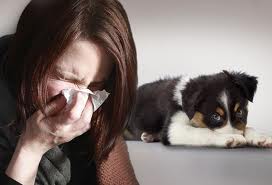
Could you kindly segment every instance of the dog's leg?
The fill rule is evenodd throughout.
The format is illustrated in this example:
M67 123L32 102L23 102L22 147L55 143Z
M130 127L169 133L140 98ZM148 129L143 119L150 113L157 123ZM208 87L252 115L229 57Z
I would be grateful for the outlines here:
M242 146L246 144L246 141L243 135L235 134L221 134L211 130L207 128L198 128L191 126L190 121L186 114L184 112L180 111L181 112L177 112L173 117L172 115L171 121L168 128L167 134L168 142L172 145L178 145L201 146L206 146L229 147L233 147Z
M166 112L168 113L165 113L165 118L163 119L163 123L161 124L157 122L156 121L157 125L153 123L153 126L157 126L158 128L162 127L164 127L159 130L159 131L151 133L150 131L143 131L141 134L141 140L144 142L148 143L153 142L157 142L162 141L163 143L163 139L162 136L166 135L164 134L167 129L164 128L168 128L166 126L169 121L170 117L170 112Z
M272 137L270 136L264 135L266 134L261 134L257 132L256 131L255 129L248 127L246 127L245 132L244 134L248 145L260 147L272 147Z

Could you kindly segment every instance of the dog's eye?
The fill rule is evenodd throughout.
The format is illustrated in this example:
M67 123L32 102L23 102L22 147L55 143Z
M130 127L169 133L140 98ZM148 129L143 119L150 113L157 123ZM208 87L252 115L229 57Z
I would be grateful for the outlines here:
M222 118L219 114L215 113L211 116L211 119L217 122L221 121L222 119Z
M240 109L236 112L236 116L238 117L242 117L243 115L243 111L244 110Z

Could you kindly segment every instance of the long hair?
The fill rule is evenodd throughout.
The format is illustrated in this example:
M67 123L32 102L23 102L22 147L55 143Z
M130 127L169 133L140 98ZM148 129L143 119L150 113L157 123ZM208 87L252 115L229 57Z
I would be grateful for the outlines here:
M94 143L99 143L99 147L95 148L95 156L100 159L108 154L112 147L117 137L121 135L126 125L135 102L137 83L137 63L136 50L127 15L122 5L116 0L32 0L25 8L19 20L14 38L8 51L5 69L5 76L13 85L12 90L17 99L17 120L16 124L26 124L26 120L38 109L43 110L47 102L47 82L56 62L64 53L69 45L73 42L79 39L84 39L89 40L97 44L105 50L107 55L114 62L114 68L106 87L111 94L104 104L95 113L92 119L89 133Z

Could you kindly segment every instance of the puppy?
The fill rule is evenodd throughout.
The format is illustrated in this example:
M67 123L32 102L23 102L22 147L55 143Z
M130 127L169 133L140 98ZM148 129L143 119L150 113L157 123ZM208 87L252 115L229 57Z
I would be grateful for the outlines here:
M137 99L134 112L131 117L125 135L127 139L134 139L141 140L145 142L152 142L159 141L166 145L212 146L221 147L237 147L247 145L262 147L272 147L272 138L267 136L256 133L254 129L247 127L248 105L248 101L252 102L257 86L257 78L244 73L223 71L219 73L211 75L204 75L191 79L186 79L182 76L174 78L168 78L145 84L139 87L137 93Z

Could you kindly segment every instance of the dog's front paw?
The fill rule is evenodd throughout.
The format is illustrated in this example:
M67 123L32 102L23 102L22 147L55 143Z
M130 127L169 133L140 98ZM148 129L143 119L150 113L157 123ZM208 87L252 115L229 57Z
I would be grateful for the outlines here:
M272 148L272 137L270 136L268 136L263 134L257 133L254 129L250 128L247 128L245 132L245 137L247 141L247 144L252 146L263 147L267 147Z
M155 139L152 134L146 133L148 132L143 132L141 135L141 139L142 141L147 143L152 142L154 142Z
M216 145L218 146L230 148L245 146L247 143L247 142L243 135L235 134L222 134L217 138L217 142Z
M256 136L247 138L247 144L253 146L261 147L265 147L272 148L272 137L270 136L262 135L258 135Z

